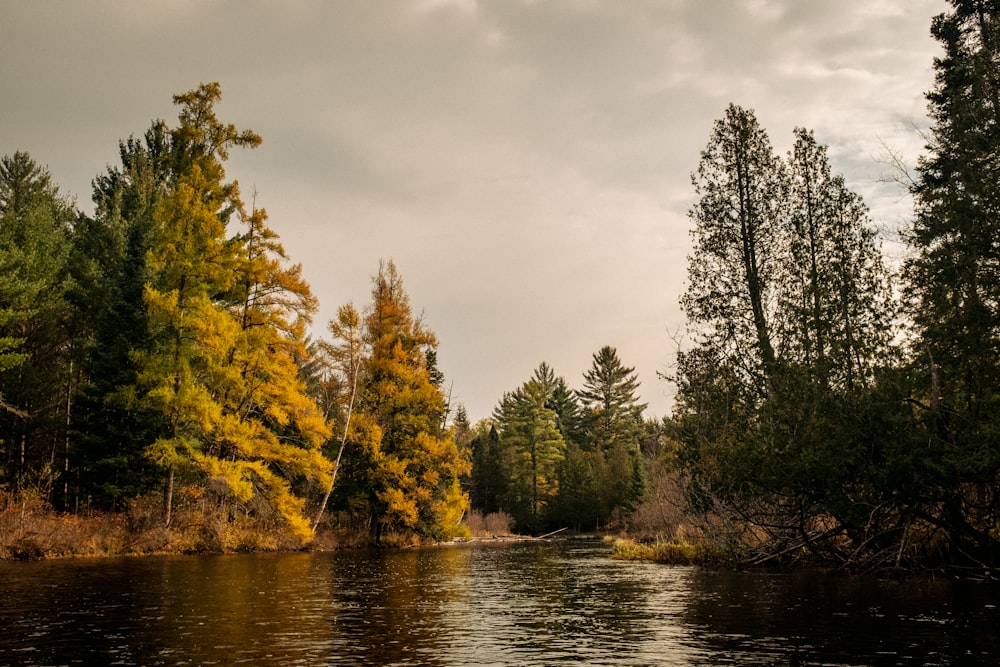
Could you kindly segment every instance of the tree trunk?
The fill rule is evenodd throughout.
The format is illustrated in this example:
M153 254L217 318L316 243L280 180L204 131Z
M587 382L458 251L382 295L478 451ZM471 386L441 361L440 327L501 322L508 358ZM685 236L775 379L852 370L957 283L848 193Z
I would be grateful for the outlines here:
M172 501L174 482L174 467L172 464L168 469L167 481L164 490L164 526L169 528L172 518Z

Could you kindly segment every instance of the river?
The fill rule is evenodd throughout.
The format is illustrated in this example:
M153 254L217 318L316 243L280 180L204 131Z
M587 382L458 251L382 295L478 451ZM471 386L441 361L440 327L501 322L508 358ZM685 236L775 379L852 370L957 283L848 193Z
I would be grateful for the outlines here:
M791 574L735 573L611 560L606 543L566 541L408 550L133 558L0 563L0 665L417 665L440 666L544 665L990 665L1000 663L1000 586L946 581L898 582L817 572Z

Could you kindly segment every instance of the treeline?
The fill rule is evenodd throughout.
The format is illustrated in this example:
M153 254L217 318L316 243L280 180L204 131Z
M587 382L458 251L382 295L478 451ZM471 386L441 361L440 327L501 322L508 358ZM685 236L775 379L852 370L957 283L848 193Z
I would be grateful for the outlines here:
M639 382L634 368L624 366L614 348L606 345L593 355L591 368L584 373L582 389L574 390L543 361L528 380L502 397L491 419L480 422L470 431L463 427L458 431L471 453L473 466L469 484L472 507L484 513L509 513L520 532L536 533L565 528L586 531L623 526L625 517L636 507L646 490L645 454L656 452L656 441L662 434L662 424L643 421L644 404L637 397ZM460 413L456 423L462 425L464 416Z
M936 564L992 573L1000 562L1000 258L1000 3L987 0L951 0L952 10L934 19L931 32L944 49L935 61L936 83L928 98L933 127L927 137L927 152L912 175L913 222L903 235L909 249L892 289L873 226L861 201L830 168L825 151L806 130L795 130L795 148L782 160L750 110L731 105L716 124L693 179L698 200L692 210L694 248L682 304L690 324L691 342L680 354L675 376L679 394L672 422L674 473L685 494L687 519L731 560L748 565L809 557L863 569Z
M245 204L237 182L227 180L223 165L231 150L258 146L261 137L218 120L214 109L222 94L216 83L174 97L181 111L175 127L156 120L143 136L120 143L120 163L93 179L94 215L84 215L58 190L48 173L22 151L0 161L0 496L47 500L55 508L75 515L109 510L149 520L151 497L159 507L155 521L163 527L213 526L211 536L194 539L195 548L251 548L245 534L275 531L303 543L329 522L367 533L377 542L386 530L443 538L461 532L460 520L469 503L459 481L469 473L468 454L459 450L446 422L448 408L436 359L436 338L412 313L396 266L384 261L373 279L371 303L360 311L348 303L329 324L330 340L310 340L306 332L318 305L298 265L290 264L264 210ZM163 548L171 548L169 531L162 531ZM247 526L241 538L229 526Z
M145 134L119 143L120 162L93 179L94 215L82 214L26 152L0 158L0 512L0 531L15 524L18 536L33 532L23 519L43 502L76 518L102 512L125 517L137 537L115 537L113 551L132 539L134 550L244 549L306 543L326 528L380 542L387 533L440 540L468 533L462 520L470 509L499 517L502 528L534 533L558 526L592 529L621 521L645 491L641 444L660 428L643 422L634 369L623 366L613 347L600 349L580 391L573 391L544 363L524 385L504 396L492 419L471 426L463 406L451 406L437 362L437 338L411 310L401 276L391 260L379 264L367 305L344 304L319 339L308 334L319 304L297 265L290 262L263 209L245 204L238 183L227 178L223 167L231 150L255 148L262 138L217 119L220 86L210 83L174 98L181 111L176 126L155 120ZM72 551L73 546L11 545L0 535L0 549L22 553ZM72 531L91 536L100 529L76 523Z

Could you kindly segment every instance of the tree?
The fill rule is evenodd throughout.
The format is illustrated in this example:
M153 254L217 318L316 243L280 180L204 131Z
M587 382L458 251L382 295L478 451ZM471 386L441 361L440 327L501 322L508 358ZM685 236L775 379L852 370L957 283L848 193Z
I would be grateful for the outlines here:
M951 0L951 10L934 18L930 31L943 48L943 55L935 59L936 83L927 96L933 125L928 138L928 154L920 161L914 189L916 212L909 238L913 253L904 266L917 338L913 364L921 371L923 389L911 397L926 435L928 460L920 493L920 509L926 519L946 533L957 552L974 561L995 565L1000 546L994 534L1000 515L1000 447L997 438L1000 401L1000 256L996 239L1000 238L1000 91L1000 5L994 0Z
M573 528L578 531L586 527L599 527L600 522L606 518L600 501L598 483L595 479L594 463L595 453L585 451L575 443L569 442L566 447L565 455L560 464L558 473L559 483L558 489L551 512L551 519L554 524Z
M530 532L540 530L547 519L549 511L559 490L559 466L565 455L566 441L560 428L560 416L552 407L553 394L560 384L549 366L543 362L536 370L533 377L512 392L507 392L493 413L497 424L507 478L507 491L504 508L513 516L519 528Z
M320 347L323 353L322 359L327 373L321 382L324 387L334 386L324 400L328 404L327 417L331 408L337 413L335 421L339 426L340 439L328 488L312 525L312 531L316 531L333 489L351 431L355 405L357 401L359 380L366 353L361 317L353 305L349 303L339 308L337 319L327 323L335 342L322 341Z
M471 456L470 486L469 493L471 506L486 514L501 512L508 489L508 479L504 459L504 455L496 422L491 420L477 423L475 435L470 444Z
M222 95L218 84L207 84L173 99L181 107L179 127L170 131L173 174L170 192L159 201L153 217L155 250L146 259L153 276L144 293L152 345L138 353L138 393L145 405L161 413L166 428L147 449L148 455L166 470L164 520L170 524L175 474L182 471L211 484L227 501L244 504L257 497L304 541L312 535L304 511L304 497L293 488L293 484L327 487L331 465L319 451L331 432L315 403L306 395L297 360L306 353L302 332L316 304L297 267L285 268L284 254L262 211L245 212L236 182L227 183L222 165L232 147L256 147L261 137L218 121L213 110ZM233 214L246 226L246 233L229 238L227 226Z
M413 317L401 277L392 261L381 262L373 282L371 307L365 320L365 339L370 351L362 367L356 414L358 426L352 448L353 503L368 511L373 537L377 543L385 530L412 530L437 538L456 535L468 501L460 486L459 477L468 473L469 462L445 427L446 400L428 354L437 347L436 336Z
M49 173L23 151L0 159L0 426L5 448L1 469L20 487L36 484L46 493L54 479L53 461L64 452L72 374L70 323L71 312L67 296L70 285L68 267L73 223L77 215L75 207L60 194Z
M117 508L132 498L154 488L161 480L160 470L147 459L145 449L164 427L160 412L143 407L136 392L138 367L135 356L152 346L147 310L143 298L145 284L155 278L146 260L153 248L154 214L161 199L169 192L172 177L170 135L165 123L156 120L140 140L134 137L119 143L120 166L110 167L93 181L94 217L81 216L75 229L71 268L73 287L70 297L78 317L73 334L79 339L82 382L73 416L72 459L81 493L100 507Z
M887 273L876 240L876 233L867 216L867 210L860 197L847 188L842 177L832 175L825 148L817 143L812 132L800 128L795 130L796 141L787 161L790 186L786 257L783 266L775 328L779 343L778 357L789 363L807 367L822 384L849 390L858 384L870 382L877 367L885 363L893 334L894 312Z
M881 389L873 386L890 359L894 315L886 271L863 202L830 169L825 150L808 131L799 128L786 164L777 160L751 113L730 105L725 118L717 123L694 180L700 199L692 211L696 248L689 261L690 283L681 303L696 327L695 346L678 354L676 431L680 445L678 462L690 481L688 488L692 507L713 512L732 530L723 540L756 557L767 558L797 543L816 549L816 535L846 530L860 536L868 525L886 526L880 518L850 508L843 498L873 447L872 440L888 436L879 426L867 432L853 427L862 397L882 403ZM869 488L855 495L871 500L880 496ZM862 535L860 544L872 547L879 541Z
M591 368L584 373L584 387L576 393L583 406L585 427L587 431L590 448L597 451L608 451L616 442L622 442L628 451L638 451L638 440L642 425L642 413L647 405L639 402L636 394L640 383L633 367L625 367L619 359L616 349L610 346L605 346L593 355Z
M740 372L742 380L762 398L768 394L768 379L773 372L776 356L773 336L776 278L781 253L787 183L784 166L774 154L766 133L759 125L752 111L730 104L723 118L715 123L709 144L702 153L698 169L692 180L699 199L689 214L696 226L693 231L694 249L688 264L688 286L680 301L690 324L696 328L699 344L710 345Z
M639 402L636 393L640 384L634 368L622 365L615 348L605 345L593 355L591 368L584 373L584 386L577 394L583 406L583 421L588 451L594 455L598 516L602 520L607 520L615 509L630 509L642 494L645 488L642 458L639 443L643 428L642 415L646 405Z

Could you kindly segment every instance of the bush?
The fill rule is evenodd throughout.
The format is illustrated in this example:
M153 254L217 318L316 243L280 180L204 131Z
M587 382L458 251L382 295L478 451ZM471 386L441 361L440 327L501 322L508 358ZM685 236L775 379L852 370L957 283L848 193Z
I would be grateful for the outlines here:
M490 513L484 516L479 510L469 510L463 522L472 537L489 537L512 536L511 530L514 521L511 516L503 512Z

